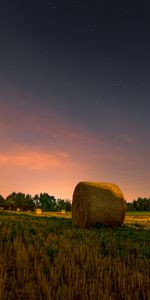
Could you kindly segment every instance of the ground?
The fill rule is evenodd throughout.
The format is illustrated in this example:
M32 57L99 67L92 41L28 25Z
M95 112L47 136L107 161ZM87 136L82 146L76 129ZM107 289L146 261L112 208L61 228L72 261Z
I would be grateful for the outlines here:
M110 229L100 225L90 229L83 229L75 228L72 224L71 213L62 214L60 213L45 213L41 216L36 216L32 213L10 212L0 212L0 299L5 300L11 300L26 299L37 300L42 299L47 300L52 299L57 300L74 300L133 299L141 299L146 300L150 299L150 281L149 277L150 271L150 213L139 212L131 213L127 213L124 224L119 228Z

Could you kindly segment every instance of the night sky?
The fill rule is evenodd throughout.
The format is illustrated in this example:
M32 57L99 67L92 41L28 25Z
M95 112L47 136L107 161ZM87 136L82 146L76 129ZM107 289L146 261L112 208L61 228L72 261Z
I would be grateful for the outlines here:
M52 1L40 0L2 0L0 4L0 194L5 196L14 191L34 194L42 192L47 192L57 198L65 198L72 199L72 195L75 185L80 181L90 181L111 182L119 185L128 201L141 197L150 197L150 136L149 132L150 112L150 9L147 1L140 1L140 4L126 1L72 0L67 1L59 0Z

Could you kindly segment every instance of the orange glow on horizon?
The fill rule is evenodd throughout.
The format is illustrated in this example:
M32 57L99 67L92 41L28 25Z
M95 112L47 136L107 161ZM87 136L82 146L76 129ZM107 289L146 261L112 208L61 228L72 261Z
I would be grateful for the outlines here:
M0 137L1 141L0 154L0 166L1 170L0 179L0 194L5 196L14 191L21 191L25 193L35 194L42 192L47 192L61 198L72 198L73 191L76 185L80 181L88 181L109 182L116 183L121 189L126 199L131 200L135 199L139 196L147 196L149 192L148 179L146 182L144 176L142 181L142 175L139 169L144 165L139 160L140 153L132 151L127 148L121 148L119 144L112 144L101 134L90 131L85 128L63 118L55 112L48 113L47 117L41 117L40 110L35 109L27 113L21 108L16 105L10 109L9 105L4 103L0 112ZM138 140L133 140L127 136L121 136L126 141L131 149L134 145ZM145 177L149 175L148 167L145 171ZM137 145L135 144L136 149L138 149Z

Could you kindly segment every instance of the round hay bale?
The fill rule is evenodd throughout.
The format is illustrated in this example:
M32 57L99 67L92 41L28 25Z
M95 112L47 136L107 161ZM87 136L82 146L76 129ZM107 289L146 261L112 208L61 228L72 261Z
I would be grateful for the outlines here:
M82 227L89 227L98 223L104 224L113 227L122 225L125 215L126 209L126 204L124 200L124 197L119 187L115 184L108 183L84 182L79 182L75 188L73 195L72 210L72 214L73 224Z

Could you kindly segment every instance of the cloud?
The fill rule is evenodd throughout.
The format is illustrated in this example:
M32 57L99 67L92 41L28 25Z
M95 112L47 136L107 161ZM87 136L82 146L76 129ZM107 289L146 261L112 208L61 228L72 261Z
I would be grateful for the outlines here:
M59 151L57 152L58 156L59 156L63 158L69 158L70 156L68 153Z
M11 92L8 98L13 100L5 101L5 97L1 102L0 115L0 165L1 171L0 178L1 188L0 192L6 195L14 190L20 190L26 193L35 193L43 191L49 192L60 197L70 197L77 182L82 180L104 181L115 182L120 185L126 194L126 198L131 195L136 195L137 191L142 193L149 191L148 172L149 168L148 159L148 148L143 150L139 144L139 138L133 138L130 134L117 136L112 143L104 134L93 132L90 127L86 128L71 121L59 114L51 108L38 107L34 98L34 104L30 105L30 101L26 102L22 95L17 96L17 93L11 97ZM141 180L142 186L134 188L139 179Z
M51 152L42 151L41 149L19 146L13 146L10 151L5 152L0 152L0 163L1 173L0 177L1 187L0 194L6 196L13 191L21 191L25 193L30 193L33 195L37 193L43 192L47 192L52 195L59 198L69 198L71 199L74 187L85 175L88 172L84 163L82 164L76 161L69 153L61 151Z
M47 153L43 152L40 150L32 149L25 147L20 149L16 149L15 154L14 152L8 153L0 153L0 165L2 166L6 165L10 165L23 168L27 168L35 170L47 170L50 168L60 168L65 164L65 160L70 156L66 153L61 152L55 153Z

